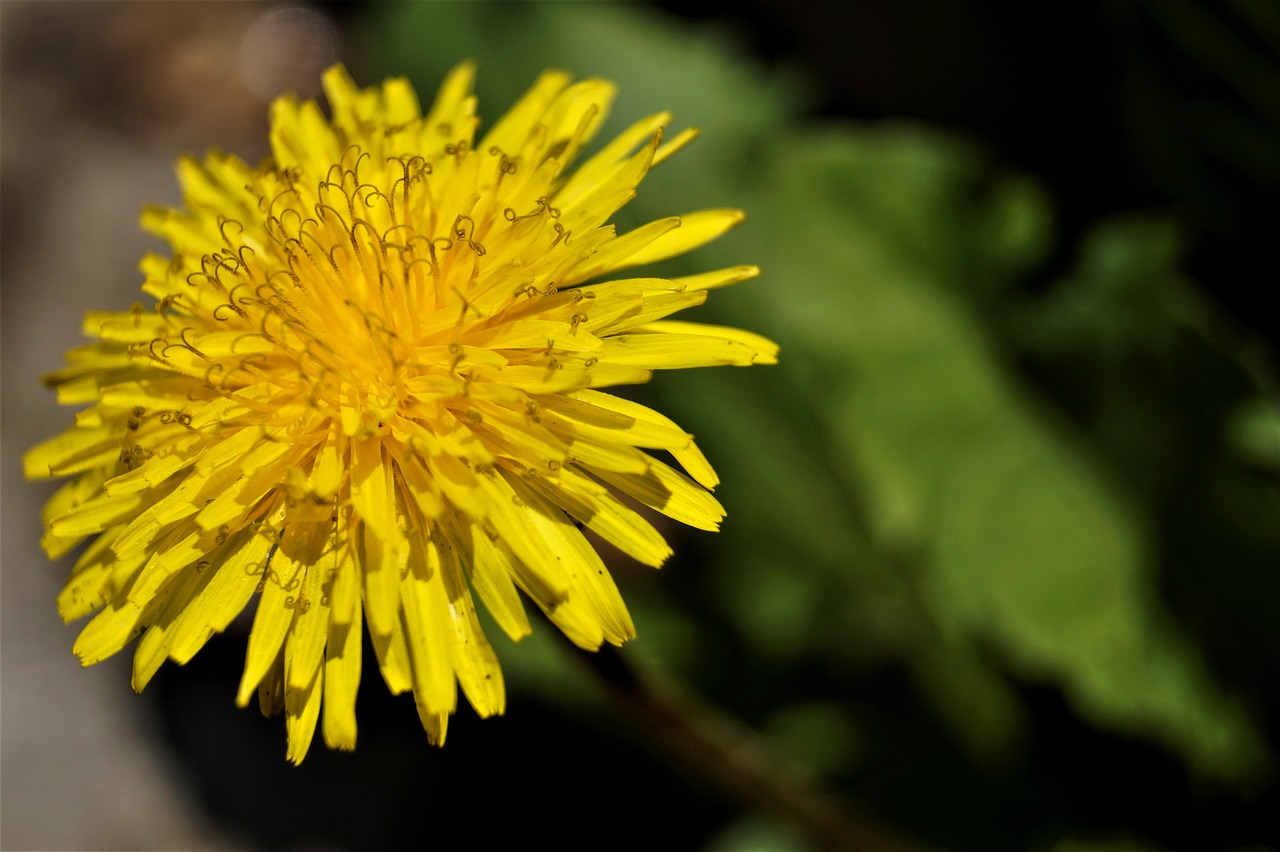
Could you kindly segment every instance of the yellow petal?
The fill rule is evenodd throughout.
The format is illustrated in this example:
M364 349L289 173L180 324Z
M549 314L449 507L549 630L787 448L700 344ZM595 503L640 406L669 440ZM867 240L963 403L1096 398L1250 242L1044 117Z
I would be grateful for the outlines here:
M392 518L391 532L384 536L367 524L362 526L364 550L363 568L365 609L370 633L382 639L399 630L399 613L401 606L399 584L401 575L406 569L409 557L409 544L401 518Z
M600 469L591 469L595 475L624 493L677 521L704 530L715 531L724 517L724 510L713 496L675 470L655 459L651 459L649 471L645 475L622 474Z
M64 621L68 623L104 606L107 602L106 587L117 558L110 548L111 541L120 532L118 528L103 533L89 545L77 561L70 578L58 596L57 601L58 610Z
M656 239L648 242L625 259L625 265L630 266L656 262L691 251L719 237L745 219L745 214L738 210L728 209L713 209L686 214L679 217L679 226L666 231Z
M391 694L400 694L411 691L413 687L412 663L402 623L397 623L396 627L386 636L370 633L379 666L379 670Z
M156 487L171 476L189 466L198 457L196 452L182 453L175 452L165 456L151 458L133 470L110 479L105 483L104 491L111 496L136 494L147 489Z
M24 475L29 479L43 479L66 475L99 466L119 452L120 447L118 427L104 425L104 427L68 430L31 448L23 456Z
M169 656L181 665L189 661L211 636L223 631L245 607L267 570L267 562L276 538L268 529L247 531L231 540L221 555L209 560L207 583L187 606L173 627Z
M50 531L57 536L77 538L101 532L137 515L139 508L154 500L138 494L128 494L115 496L105 494L94 499L89 500L48 521Z
M193 567L182 575L168 591L167 599L153 623L149 626L135 650L131 685L135 692L141 693L169 654L175 624L202 585L201 573Z
M536 601L547 607L554 607L567 597L571 583L559 553L547 547L539 527L539 519L513 491L508 480L499 474L477 477L486 496L490 509L489 519L496 534L516 557L513 576L519 586Z
M255 689L277 661L297 611L297 603L307 568L317 563L328 536L315 525L291 524L285 530L261 581L262 590L248 645L244 672L237 697L238 706L245 706Z
M145 625L143 621L146 609L128 600L121 600L104 609L86 625L77 638L72 650L84 666L91 665L116 653L141 632Z
M285 647L285 669L286 703L288 708L290 689L296 695L304 692L315 679L323 663L323 650L328 635L329 613L328 599L323 590L324 576L332 565L332 554L322 552L317 562L306 567L301 586L294 600L295 615ZM318 529L314 534L320 536Z
M390 473L384 455L381 440L352 441L350 446L351 460L351 497L354 508L365 525L372 529L374 535L385 538L390 537L394 531L396 524Z
M536 531L569 578L570 592L564 601L553 605L534 597L548 612L549 617L576 643L585 648L595 649L605 640L617 645L634 636L634 626L623 602L597 553L560 509L528 487L520 477L510 477L507 481L511 488L533 511L527 513Z
M659 533L643 518L616 498L605 488L589 478L566 469L555 481L538 477L527 477L524 483L615 547L644 564L659 568L672 553L671 548Z
M565 284L575 284L615 270L645 262L634 260L646 247L667 235L681 228L681 217L668 217L641 226L611 241L591 256L590 261L579 266Z
M701 336L708 339L733 341L751 349L755 353L753 363L764 364L775 364L778 347L776 343L760 335L733 327L667 320L649 323L636 329L643 332L667 334L681 334Z
M444 132L441 126L455 124L461 119L470 116L474 111L474 97L470 95L475 75L475 64L471 62L463 62L454 67L448 74L440 87L424 123L425 131L446 139L451 138L451 132L458 128L451 128L450 132Z
M461 524L447 514L441 521L442 540L432 539L440 553L442 561L447 561L450 551L465 560L470 570L470 579L481 600L502 629L514 642L531 633L531 628L512 579L516 571L515 559L507 548L491 539L478 525L469 523Z
M493 146L511 156L516 156L523 147L527 138L557 95L568 85L571 79L566 72L551 70L542 73L531 87L491 128L479 145L480 150L487 151Z
M356 599L355 605L340 624L336 618L330 622L325 652L323 710L324 708L323 733L327 746L349 751L355 748L357 730L355 708L358 689L361 676L362 643L361 609Z
M441 602L450 624L449 654L452 667L468 699L478 714L483 717L502 713L505 708L505 691L500 665L480 626L471 597L457 559L452 549L441 547L436 537L427 541L427 570L440 577L444 598Z
M653 167L659 165L684 148L700 136L700 131L695 128L686 128L662 145L655 153L653 160Z
M334 562L332 584L329 591L332 621L338 626L350 624L353 617L358 623L361 607L362 566L356 552L357 540L353 535L358 534L359 526L353 530L349 525L349 514L339 511L334 523L333 541L330 547L334 549Z
M403 603L403 624L412 663L415 700L426 707L429 714L452 713L456 705L456 681L449 651L447 603L444 598L442 580L437 571L429 570L424 546L421 538L416 537L411 543L410 569L402 577L400 596Z
M609 338L599 357L601 362L616 366L635 366L650 369L680 369L717 366L747 366L757 363L768 363L772 356L751 345L735 339L686 334L670 334L630 333Z
M319 716L323 691L323 669L317 669L314 680L303 690L296 691L291 695L287 692L285 698L286 720L286 728L288 740L287 759L295 765L302 763L309 748Z
M671 279L690 290L708 290L726 286L756 277L760 272L759 267L752 265L742 265L710 272Z

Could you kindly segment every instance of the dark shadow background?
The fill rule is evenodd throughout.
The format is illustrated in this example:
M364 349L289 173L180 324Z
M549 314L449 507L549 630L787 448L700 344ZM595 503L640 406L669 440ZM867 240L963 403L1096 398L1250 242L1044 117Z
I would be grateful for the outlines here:
M409 699L389 697L370 658L359 697L360 745L354 754L329 753L318 741L300 769L285 764L283 725L232 705L244 653L240 636L214 641L186 668L165 667L141 699L128 693L127 659L80 672L52 603L66 566L47 566L37 546L42 489L21 482L20 452L69 420L33 377L57 366L86 308L129 305L138 290L134 262L155 245L135 229L141 201L178 202L170 167L176 153L218 145L253 161L265 153L266 101L253 90L307 89L319 67L338 56L364 85L402 69L382 43L404 9L397 4L328 3L262 36L267 3L4 2L2 27L4 496L3 848L383 849L411 845L505 847L541 840L575 849L809 849L792 828L726 798L651 745L537 624L530 649L499 648L514 683L506 716L481 722L462 706L444 749L428 748ZM1155 563L1158 602L1207 662L1215 683L1243 701L1269 753L1280 725L1279 467L1268 457L1244 457L1229 440L1241 404L1276 397L1275 245L1280 164L1280 8L1266 2L911 0L895 3L743 0L729 16L700 3L633 4L660 28L704 34L758 77L796 80L792 121L872 128L909 119L973 145L975 186L998 172L1031 175L1043 196L1052 234L1004 289L977 283L957 296L1003 363L1140 512ZM1239 786L1198 775L1175 750L1089 718L1055 677L1036 677L978 638L975 653L1020 709L1015 744L974 753L922 689L914 654L868 644L856 663L829 649L797 657L764 653L727 609L720 561L752 550L747 530L726 542L669 530L677 555L657 577L619 569L619 585L657 641L633 649L640 662L676 672L788 753L815 763L827 783L902 830L945 849L1280 849L1280 790L1271 774ZM1195 296L1171 310L1187 322L1159 325L1150 295L1128 294L1100 303L1104 321L1053 301L1059 282L1078 273L1082 245L1107 216L1154 210L1177 231L1176 274ZM918 564L877 540L856 496L847 519L875 558L913 578ZM410 69L424 101L437 81L422 71L494 46L458 37L458 56L426 56ZM532 6L491 4L492 37L540 22ZM821 646L840 644L863 627L842 609L814 622L844 624ZM750 483L750 460L721 462L726 493ZM817 388L830 366L786 342ZM875 619L874 584L858 587L854 617ZM770 380L734 376L727 386L772 395ZM765 307L747 305L750 327L772 335ZM790 411L792 435L808 435L807 413ZM752 262L752 242L737 242L734 262ZM817 556L797 553L797 584ZM701 204L738 203L746 188ZM273 48L247 50L252 31Z
M1055 253L1038 275L1045 281L1067 268L1071 248L1090 225L1109 213L1152 207L1174 209L1190 231L1186 269L1241 321L1276 341L1280 323L1268 297L1275 278L1267 247L1273 239L1280 161L1277 157L1277 11L1267 3L1142 2L1050 2L1027 4L1004 0L906 0L896 3L823 3L810 0L748 0L728 19L707 3L658 2L662 9L691 20L726 22L744 36L752 51L768 63L799 63L807 70L812 114L868 120L907 117L959 130L983 141L1000 161L1035 174L1050 191L1060 233Z

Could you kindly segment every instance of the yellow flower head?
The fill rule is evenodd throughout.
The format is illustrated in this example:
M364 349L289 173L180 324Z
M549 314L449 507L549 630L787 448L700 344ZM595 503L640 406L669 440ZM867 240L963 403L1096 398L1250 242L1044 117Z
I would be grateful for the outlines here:
M48 378L63 403L86 404L74 427L26 453L29 478L72 477L46 504L44 548L54 558L92 536L57 604L67 622L97 611L74 645L85 666L114 654L139 635L132 684L140 691L167 657L182 665L258 596L237 703L244 706L256 691L264 713L285 712L291 761L303 760L323 708L323 736L329 747L354 748L362 631L367 627L383 677L393 693L412 692L431 742L442 742L459 685L480 716L503 712L502 672L476 618L473 591L513 640L530 632L519 589L581 648L623 643L635 632L626 608L582 526L646 565L659 566L671 552L664 540L619 494L696 528L715 529L724 512L709 492L716 476L687 433L661 414L597 388L646 381L655 369L773 362L776 346L740 330L665 319L706 299L708 290L753 277L757 268L742 266L681 278L616 278L620 270L680 254L714 239L743 218L736 210L710 210L658 220L619 236L608 222L650 170L695 137L690 130L665 140L666 113L640 120L571 172L566 168L601 124L615 90L611 83L548 72L480 140L470 64L451 71L425 117L404 79L359 91L341 67L323 78L332 120L316 104L283 97L272 106L271 159L257 169L219 152L178 162L186 209L148 209L141 225L171 243L174 257L147 256L141 265L154 309L88 313L84 332L95 341L69 352L68 366ZM648 448L668 451L690 478L648 454Z

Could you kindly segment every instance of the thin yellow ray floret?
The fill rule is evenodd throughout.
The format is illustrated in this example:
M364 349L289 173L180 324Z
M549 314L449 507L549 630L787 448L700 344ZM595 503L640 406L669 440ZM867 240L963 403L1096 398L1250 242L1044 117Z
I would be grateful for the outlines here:
M326 744L331 748L350 750L355 748L357 732L355 706L362 665L361 644L362 636L361 609L358 604L343 612L331 617L325 649L323 697L323 734Z

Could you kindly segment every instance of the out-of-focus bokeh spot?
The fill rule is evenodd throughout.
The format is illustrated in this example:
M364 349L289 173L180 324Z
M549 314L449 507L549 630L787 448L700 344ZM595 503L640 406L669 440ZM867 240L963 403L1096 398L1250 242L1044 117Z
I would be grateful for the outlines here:
M341 37L330 18L314 7L286 5L268 9L260 14L244 35L240 51L240 70L248 87L260 100L269 101L284 93L292 93L300 97L313 97L320 92L320 74L338 59Z

